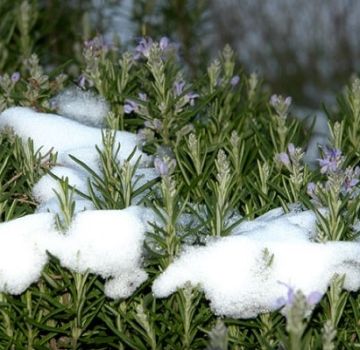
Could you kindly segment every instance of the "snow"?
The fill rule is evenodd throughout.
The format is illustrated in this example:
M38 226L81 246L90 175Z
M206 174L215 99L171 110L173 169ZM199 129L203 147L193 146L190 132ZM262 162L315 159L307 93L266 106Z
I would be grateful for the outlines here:
M47 255L44 246L54 231L54 215L47 213L37 214L28 215L22 218L0 224L0 292L6 292L12 294L20 294L28 288L30 284L38 280L41 274L41 272L47 261Z
M87 271L111 279L105 282L105 293L109 296L115 298L122 298L130 296L135 289L147 279L147 273L141 268L142 258L142 251L145 229L141 207L130 207L123 210L88 210L77 214L74 218L71 226L65 234L61 234L56 230L54 222L54 214L48 213L31 214L19 219L0 224L0 291L18 295L40 278L41 272L48 260L47 251L58 258L61 264L73 271L83 273Z
M95 145L102 149L102 130L98 128L90 127L54 114L42 113L36 112L29 108L21 107L11 107L0 114L0 130L7 128L11 129L26 142L30 137L34 142L34 149L42 148L42 153L44 154L51 149L62 157L69 154L69 151L74 151L80 149L92 148L95 154ZM137 138L135 134L123 131L116 131L115 136L115 146L120 142L119 160L123 161L127 159L137 145ZM149 159L144 153L137 149L130 162L134 164L141 155L142 164Z
M60 182L55 178L49 174L46 174L35 184L32 190L33 197L40 203L44 203L52 199L57 196L54 192L61 193ZM88 183L88 178L86 174L80 171L73 170L73 169L61 166L56 166L51 169L51 173L60 179L64 180L67 179L69 184L78 190L83 193L87 193L88 188L87 181ZM80 197L74 191L74 198Z
M55 114L38 113L28 108L15 107L5 110L0 116L0 130L4 131L10 129L26 142L30 137L33 141L35 150L41 148L43 153L51 150L57 153L58 164L50 170L52 174L46 174L33 186L32 193L39 204L35 213L0 225L0 291L15 294L21 293L31 284L39 279L42 269L48 260L47 251L58 258L62 265L73 271L81 273L88 271L108 279L105 283L105 293L112 298L129 297L137 287L147 279L147 274L141 267L146 215L142 207L132 207L122 210L94 210L94 204L74 192L75 215L71 227L64 235L55 229L55 214L61 214L61 209L56 194L61 192L60 182L53 176L67 180L70 185L84 194L88 194L89 174L70 157L76 157L101 176L101 169L98 152L95 146L102 149L102 129L91 127ZM107 104L101 99L90 94L71 90L59 95L55 100L58 110L69 117L88 124L101 125L107 112ZM137 145L137 135L126 132L115 131L115 147L120 142L120 149L117 160L121 163L127 159ZM158 176L153 168L140 168L136 171L133 181L136 189ZM151 158L137 149L134 156L129 162L132 166L141 155L141 166L145 165ZM141 200L143 195L139 195L136 199Z
M90 210L78 213L74 219L67 233L48 248L51 254L59 258L61 265L80 273L90 272L101 276L104 278L113 277L108 288L105 283L105 291L109 290L110 297L117 298L128 297L147 277L146 273L141 268L142 248L145 230L145 226L142 220L142 211L140 207L130 207L123 210ZM132 275L132 271L137 272Z
M153 289L155 297L167 297L188 282L202 289L215 314L239 318L249 318L278 308L278 299L286 297L288 290L286 286L302 290L307 296L314 292L325 293L334 274L346 274L344 288L351 291L360 289L360 242L341 242L315 243L316 217L312 211L303 211L290 206L291 211L286 214L282 208L272 210L252 221L244 220L233 231L231 236L216 239L209 237L205 246L184 246L182 253L154 282ZM58 258L62 266L79 273L89 272L101 276L105 281L104 293L114 299L129 297L148 277L143 265L143 247L149 222L158 222L159 218L151 209L137 205L121 210L95 210L92 202L74 193L75 213L72 223L66 233L60 233L55 227L55 214L62 214L56 193L61 191L59 183L51 174L46 174L33 186L32 193L39 204L35 213L0 225L0 292L19 294L40 278L42 270L48 260L47 251ZM43 154L51 149L58 154L58 164L51 169L52 174L68 181L70 185L87 195L90 175L71 158L76 157L102 177L99 155L95 146L102 147L102 130L68 119L73 118L85 123L100 126L106 111L104 101L94 96L66 92L56 98L58 110L70 118L52 114L38 113L28 108L16 107L5 110L0 116L0 130L10 128L25 141L32 137L35 149L42 148ZM158 176L154 168L144 167L151 158L137 149L131 165L141 156L141 167L137 169L132 182L136 190ZM123 162L137 145L136 135L126 132L116 131L115 140L121 144L118 161ZM180 226L196 225L198 218L190 214L184 214L179 221ZM242 217L235 211L228 219L230 223ZM86 101L94 103L93 114L87 112ZM133 204L140 203L146 193L134 199ZM200 216L207 216L206 211L198 209ZM324 125L319 122L318 129L322 129Z
M77 121L83 124L91 126L100 127L105 126L105 119L109 111L109 107L105 99L89 91L84 91L79 88L71 88L62 92L53 99L52 98L52 103L60 115L64 116Z
M153 292L156 297L167 297L188 282L204 291L206 298L210 300L210 305L215 314L238 318L252 318L261 313L275 310L279 307L277 301L281 298L286 298L287 291L286 284L297 290L300 289L306 295L316 291L324 294L334 274L346 274L344 288L348 290L357 290L360 286L360 244L352 242L330 242L323 244L312 242L310 238L315 230L315 214L309 211L279 215L280 209L269 215L251 222L244 223L236 235L225 237L211 241L205 246L187 247L175 262L170 265L153 283Z

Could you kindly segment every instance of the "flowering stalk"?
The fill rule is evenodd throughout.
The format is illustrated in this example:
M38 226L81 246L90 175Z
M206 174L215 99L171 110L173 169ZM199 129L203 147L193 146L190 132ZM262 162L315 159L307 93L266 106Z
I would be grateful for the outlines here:
M213 189L215 196L215 209L209 208L212 212L212 216L210 224L211 235L220 237L225 234L226 228L226 224L225 220L230 209L230 192L232 187L233 179L233 174L231 174L231 169L230 164L224 151L220 149L220 150L215 161L216 170L217 170L216 178L216 182L213 183Z
M294 203L299 201L303 187L307 182L309 175L308 169L303 164L303 159L304 153L301 148L295 147L292 143L288 144L286 152L282 152L278 154L276 154L275 159L277 163L280 168L285 168L289 172L290 176L288 177L283 177L283 184L285 188L285 192L288 198L287 199L290 203ZM289 185L286 183L289 182Z
M275 126L275 131L277 135L274 134L274 130L270 128L272 140L275 148L278 152L284 152L286 148L286 140L288 133L288 128L286 124L289 109L292 101L291 97L285 97L278 95L273 95L270 100L270 104L274 109L277 115L272 116L272 120Z
M357 207L353 205L353 199L357 193L357 184L359 183L360 167L353 168L349 167L344 170L343 167L345 160L340 150L327 147L323 148L323 158L319 160L321 174L326 175L327 179L326 183L308 184L308 194L314 199L315 203L321 204L328 209L328 213L320 213L320 210L315 209L318 221L318 231L317 240L323 242L329 240L342 240L346 238L346 235L351 236L348 229L348 225L353 223L356 217Z

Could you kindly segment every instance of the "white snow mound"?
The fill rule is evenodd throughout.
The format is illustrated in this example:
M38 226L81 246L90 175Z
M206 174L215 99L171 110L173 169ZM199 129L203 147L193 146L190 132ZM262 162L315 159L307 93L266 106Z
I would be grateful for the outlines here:
M130 207L123 210L90 210L78 213L75 217L66 235L62 236L54 245L49 247L49 252L59 258L62 265L74 271L82 273L88 271L99 275L105 278L116 277L105 284L105 291L109 290L109 296L114 298L127 297L146 279L147 275L141 268L142 250L145 231L145 226L142 219L142 211L140 207ZM106 286L110 282L110 287Z
M286 299L287 289L286 285L291 286L295 291L299 289L306 295L316 291L324 294L335 273L346 275L344 288L352 291L360 288L360 244L355 242L329 242L325 244L315 243L309 240L315 230L315 214L310 211L280 215L278 210L252 221L243 224L237 235L221 238L210 242L207 246L186 248L179 258L166 269L155 281L153 285L153 291L156 297L167 297L189 282L194 286L198 286L204 291L206 298L210 300L210 306L216 314L237 318L250 318L255 317L260 313L276 310L279 306L277 302L281 297Z
M3 111L0 115L0 131L8 127L26 143L29 137L33 140L35 149L41 148L44 155L47 151L52 150L60 155L69 154L70 150L74 151L78 149L87 148L91 148L96 155L95 145L102 149L102 131L101 129L83 125L75 121L54 114L40 113L36 112L29 108L21 107L13 107ZM137 138L135 134L123 131L115 131L115 146L120 143L119 160L123 161L127 159L137 145ZM149 157L141 151L137 149L130 161L134 164L141 155L141 163L148 161Z
M84 91L79 88L70 88L65 90L56 96L52 101L57 111L61 115L90 126L101 127L105 125L105 119L109 111L109 107L105 99L89 91Z
M0 224L0 292L4 292L12 294L20 294L28 288L33 283L39 279L42 270L47 261L46 246L48 241L54 238L56 234L54 226L54 215L47 213L36 214L28 215L22 218Z

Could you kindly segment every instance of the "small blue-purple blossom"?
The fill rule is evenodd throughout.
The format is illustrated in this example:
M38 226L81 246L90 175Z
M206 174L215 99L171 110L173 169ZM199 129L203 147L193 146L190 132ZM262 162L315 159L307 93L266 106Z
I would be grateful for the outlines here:
M195 104L195 99L200 97L200 95L196 93L192 92L189 93L185 95L185 99L189 102L190 106L194 106Z
M356 169L348 168L346 169L344 174L345 176L343 184L342 189L345 194L348 194L352 192L355 186L359 183L360 169L359 167L354 168Z
M124 113L129 114L138 110L138 104L135 102L131 100L125 100L124 109Z
M288 149L288 153L290 156L291 157L295 156L296 151L296 147L293 145L295 144L289 143L287 149Z
M108 52L111 45L105 43L104 38L100 36L97 36L92 39L84 41L84 45L85 49L90 51L93 55L99 56L102 52L104 53Z
M148 98L146 93L139 93L138 95L140 100L146 102Z
M294 302L295 298L296 290L288 284L278 281L279 284L284 285L287 289L287 297L282 297L278 298L276 302L276 306L279 308L286 306L292 306ZM309 306L312 306L317 304L321 299L323 295L323 294L317 291L313 291L306 297L306 301Z
M19 72L14 72L11 76L11 80L13 83L17 83L20 79L20 77L21 77Z
M155 158L154 163L155 170L156 170L159 175L163 176L167 176L169 173L169 168L165 161L159 158Z
M290 159L287 153L283 152L280 153L276 155L276 160L281 164L285 166L291 165L290 164Z
M240 77L237 75L236 75L232 77L230 81L230 83L233 87L237 85L240 81Z
M153 45L153 41L152 38L146 37L142 38L141 38L138 44L135 48L135 52L134 59L138 60L139 59L143 57L148 58L149 58L150 54L150 51Z
M292 98L290 97L288 97L284 98L283 96L279 95L272 95L270 99L270 104L276 111L278 115L282 117L286 117L287 113L292 102Z
M327 174L334 173L338 171L340 166L343 159L341 150L334 148L325 147L323 150L323 158L319 159L318 159L320 167L320 172L323 174Z
M316 193L317 186L316 185L314 182L309 182L307 185L307 193L311 198L315 199L317 198Z
M323 294L317 291L313 291L308 295L306 299L308 304L311 305L315 305L319 303L322 298Z
M184 91L185 83L183 80L181 80L176 82L175 81L174 86L175 96L178 97L181 95L182 95L183 91Z
M159 42L159 46L162 51L166 50L167 49L168 49L170 41L169 42L169 38L165 37L162 37Z
M152 120L148 120L144 122L145 127L152 129L156 131L161 131L162 129L163 124L162 123L159 119L154 119Z

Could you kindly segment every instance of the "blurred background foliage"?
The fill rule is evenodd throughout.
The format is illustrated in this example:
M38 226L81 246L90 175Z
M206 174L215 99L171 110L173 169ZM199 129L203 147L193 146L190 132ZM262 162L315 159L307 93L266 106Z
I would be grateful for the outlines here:
M81 43L97 34L102 34L109 43L113 41L122 46L134 46L140 36L150 36L156 39L166 34L181 47L183 61L192 77L201 76L204 60L214 56L228 43L236 50L238 62L248 71L260 73L273 91L293 96L296 103L302 106L318 108L321 102L332 104L335 99L335 92L345 85L351 75L359 70L360 46L357 36L360 24L357 19L360 12L360 2L356 0L309 1L305 0L238 0L124 0L120 1L102 0L33 0L26 3L20 0L0 0L0 72L16 70L24 59L33 51L40 57L41 63L49 69L67 62L67 73L74 76L78 73L77 63L81 60Z

